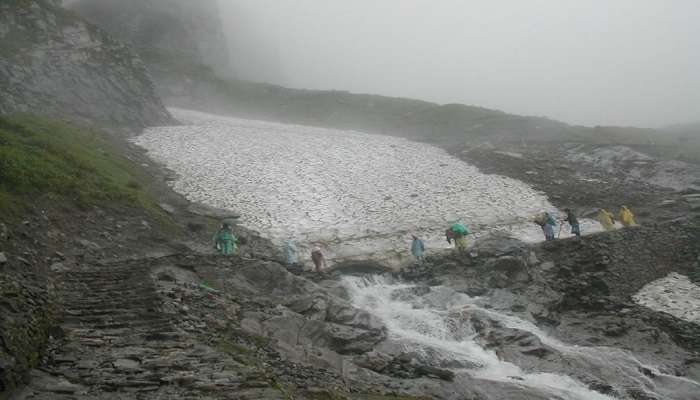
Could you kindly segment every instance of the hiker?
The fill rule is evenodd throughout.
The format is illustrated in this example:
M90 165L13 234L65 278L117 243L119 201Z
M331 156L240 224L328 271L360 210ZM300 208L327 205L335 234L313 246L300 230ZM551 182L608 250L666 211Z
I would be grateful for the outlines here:
M606 232L607 231L611 231L615 230L615 224L614 215L606 210L601 208L598 215L598 220Z
M566 219L563 220L571 226L571 234L574 234L579 240L581 237L581 231L579 223L574 210L570 208L565 209L566 215Z
M636 226L637 224L635 217L635 215L630 211L628 207L623 205L620 212L619 218L621 222L624 227Z
M413 240L411 246L411 252L413 255L419 262L423 262L425 257L424 255L425 253L425 247L424 242L420 239L414 234L415 235L412 235Z
M556 222L552 216L546 211L541 213L534 218L534 222L541 227L546 241L551 241L555 239L554 228L556 226Z
M445 232L448 243L451 244L451 241L454 240L456 250L461 254L467 253L468 243L467 237L470 233L469 229L465 225L457 223L458 224L454 224Z
M285 241L284 249L285 259L288 266L294 265L298 263L298 254L296 244L292 239Z
M233 233L231 227L228 223L224 223L221 228L216 235L214 240L215 244L215 248L223 255L235 255L237 252L237 238Z
M321 248L318 244L315 244L312 249L311 256L313 262L315 267L315 272L322 272L326 267L326 261Z

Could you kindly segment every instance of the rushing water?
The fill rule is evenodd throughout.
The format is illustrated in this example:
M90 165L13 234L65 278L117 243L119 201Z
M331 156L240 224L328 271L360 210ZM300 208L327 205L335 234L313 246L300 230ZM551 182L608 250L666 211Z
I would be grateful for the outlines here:
M532 323L518 317L483 307L488 299L470 297L445 287L435 287L423 295L411 294L411 285L395 282L384 277L374 276L370 277L344 277L343 282L356 306L371 312L380 318L387 327L392 341L403 344L408 350L421 352L428 359L439 365L471 365L472 367L458 369L454 372L465 373L475 378L501 382L509 382L540 391L562 399L583 400L612 399L617 397L611 397L592 390L572 376L579 374L596 377L599 382L604 382L612 386L621 398L629 398L630 390L645 394L657 399L688 400L700 398L700 384L691 380L663 374L652 366L642 364L633 354L619 349L607 347L585 347L568 345L552 337ZM527 365L519 365L501 360L494 351L483 349L468 316L477 314L484 318L496 321L503 326L532 333L544 344L557 350L563 372L555 373L551 371L535 372Z

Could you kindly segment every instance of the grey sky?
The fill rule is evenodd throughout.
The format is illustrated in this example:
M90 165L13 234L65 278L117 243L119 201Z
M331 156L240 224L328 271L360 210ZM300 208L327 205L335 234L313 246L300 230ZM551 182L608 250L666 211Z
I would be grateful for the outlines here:
M573 123L651 126L700 120L700 3L696 0L220 0L231 39L237 73L244 78L303 88L346 90L418 98L442 103L457 102L495 108L514 113L547 116Z

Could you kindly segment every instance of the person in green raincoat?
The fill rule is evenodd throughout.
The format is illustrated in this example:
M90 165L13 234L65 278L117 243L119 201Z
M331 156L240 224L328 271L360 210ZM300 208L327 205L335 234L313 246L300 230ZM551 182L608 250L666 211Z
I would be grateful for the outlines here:
M216 235L214 239L215 243L215 248L223 255L235 255L237 252L237 237L233 234L230 224L224 223L221 228Z
M446 238L449 244L453 239L455 242L455 247L459 254L466 254L468 247L468 243L467 236L471 233L467 227L463 224L453 224L450 228L446 230Z

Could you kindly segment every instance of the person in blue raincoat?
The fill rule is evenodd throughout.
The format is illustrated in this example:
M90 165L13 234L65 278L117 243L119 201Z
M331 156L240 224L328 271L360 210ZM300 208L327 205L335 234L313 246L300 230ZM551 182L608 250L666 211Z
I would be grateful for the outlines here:
M237 238L233 233L231 227L228 223L224 223L221 228L217 233L214 239L215 244L215 248L223 255L235 255L237 252Z
M296 244L292 239L285 241L284 252L287 265L296 265L298 262L298 253Z
M545 212L546 222L544 229L545 231L545 238L548 242L549 241L555 240L555 236L554 229L557 225L557 223L555 219L547 212Z
M535 217L534 222L541 227L545 237L545 241L550 241L555 239L554 228L556 226L556 222L554 218L547 212L543 212Z
M416 259L420 262L424 262L425 252L425 247L424 242L415 235L412 235L413 240L411 246L411 252Z

